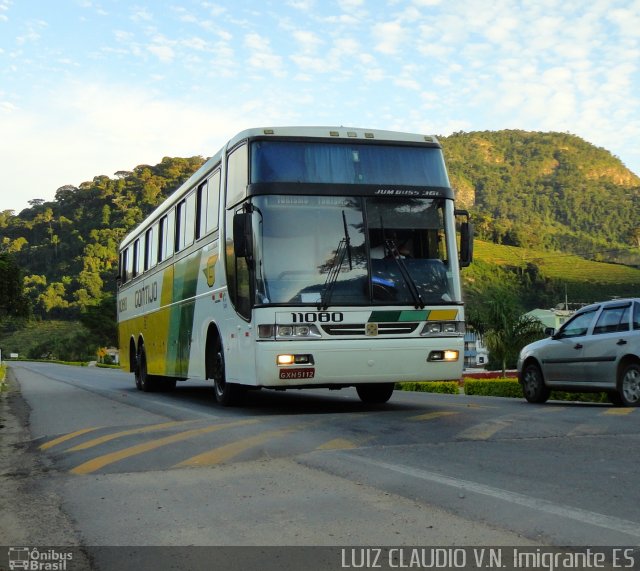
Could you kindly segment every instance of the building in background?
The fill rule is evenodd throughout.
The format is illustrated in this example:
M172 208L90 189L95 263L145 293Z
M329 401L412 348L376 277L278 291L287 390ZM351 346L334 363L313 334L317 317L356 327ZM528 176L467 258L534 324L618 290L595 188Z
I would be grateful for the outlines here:
M488 351L483 344L481 335L475 332L467 330L464 337L464 365L466 369L479 368L483 368L488 363Z

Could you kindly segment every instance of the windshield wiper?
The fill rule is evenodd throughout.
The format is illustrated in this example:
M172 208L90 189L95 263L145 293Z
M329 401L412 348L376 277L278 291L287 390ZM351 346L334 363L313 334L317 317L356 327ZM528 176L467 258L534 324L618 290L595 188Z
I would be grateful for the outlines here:
M385 239L384 241L385 249L395 261L414 301L415 309L423 309L425 305L415 281L408 270L403 258L399 252L398 247L392 239Z
M344 232L344 237L340 240L336 251L331 269L328 273L323 289L320 295L320 302L318 306L318 310L326 310L329 306L335 285L337 281L346 256L348 259L349 269L353 270L351 245L345 213L343 209L342 213Z

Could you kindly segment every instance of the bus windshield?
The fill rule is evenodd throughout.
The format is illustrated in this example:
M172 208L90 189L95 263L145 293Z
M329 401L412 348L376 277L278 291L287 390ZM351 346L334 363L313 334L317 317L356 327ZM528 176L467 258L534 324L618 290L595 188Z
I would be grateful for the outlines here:
M450 187L441 149L437 147L386 145L304 142L258 141L252 143L251 164L251 183L274 183L278 182L352 184L385 184L442 187Z
M319 305L418 305L454 302L453 274L449 260L453 237L447 236L444 221L445 199L266 195L253 197L253 224L255 249L256 304Z

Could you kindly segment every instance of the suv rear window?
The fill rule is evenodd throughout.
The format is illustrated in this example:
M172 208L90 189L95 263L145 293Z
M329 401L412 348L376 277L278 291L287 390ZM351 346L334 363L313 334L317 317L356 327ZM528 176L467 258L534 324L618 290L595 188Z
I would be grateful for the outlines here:
M613 306L604 308L598 319L593 332L595 334L600 334L616 332L625 332L629 330L629 320L631 308L630 304L623 306Z

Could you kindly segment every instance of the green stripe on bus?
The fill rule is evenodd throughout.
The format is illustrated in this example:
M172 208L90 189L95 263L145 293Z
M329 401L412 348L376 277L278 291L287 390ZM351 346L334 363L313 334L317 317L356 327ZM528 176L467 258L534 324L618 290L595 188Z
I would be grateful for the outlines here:
M427 320L429 312L428 310L398 310L396 311L373 311L368 321L371 322L406 322L423 321Z
M169 342L167 349L167 373L171 376L186 378L188 376L189 362L195 305L195 301L202 250L200 250L177 262L174 266L173 295L174 301L185 300L174 304L170 309Z

